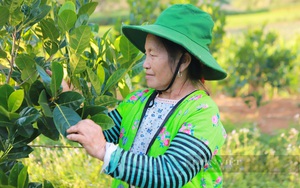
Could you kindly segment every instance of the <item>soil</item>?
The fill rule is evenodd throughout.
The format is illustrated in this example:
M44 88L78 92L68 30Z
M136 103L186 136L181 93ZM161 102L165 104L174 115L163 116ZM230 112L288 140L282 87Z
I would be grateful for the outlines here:
M248 122L255 122L262 132L271 134L275 131L279 129L283 129L288 128L292 126L300 130L300 97L283 98L279 98L273 99L265 104L259 107L248 107L242 98L234 98L223 96L213 97L219 107L222 119L226 121L227 120L234 123L240 124Z

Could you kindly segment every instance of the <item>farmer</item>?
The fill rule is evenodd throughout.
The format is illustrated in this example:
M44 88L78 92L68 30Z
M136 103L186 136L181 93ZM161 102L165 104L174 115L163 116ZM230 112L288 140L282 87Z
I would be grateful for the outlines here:
M176 4L163 11L154 24L138 26L128 25L121 26L123 33L137 48L145 54L146 58L143 65L145 71L148 88L133 92L120 103L117 108L107 114L114 120L115 126L108 130L102 131L101 127L92 121L87 119L81 121L67 130L68 139L81 143L90 155L103 161L103 171L113 177L112 187L201 187L222 187L222 174L220 170L220 150L226 138L226 133L221 122L218 108L204 86L204 80L220 80L225 78L226 74L210 53L208 47L212 39L213 22L209 14L189 4Z

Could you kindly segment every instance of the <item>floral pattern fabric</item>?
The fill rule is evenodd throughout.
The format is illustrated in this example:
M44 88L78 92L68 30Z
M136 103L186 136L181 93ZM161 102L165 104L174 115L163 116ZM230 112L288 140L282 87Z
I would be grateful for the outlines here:
M151 156L156 157L165 153L176 134L180 132L190 135L200 140L209 147L213 156L211 161L188 183L183 187L222 187L223 179L222 179L220 150L226 138L226 132L220 120L220 114L217 106L211 98L205 91L199 90L187 97L178 107L170 117L160 132L151 146L148 155ZM149 144L144 141L140 142L147 135L147 137L151 137L155 131L162 121L159 119L164 119L164 114L167 113L167 109L155 108L156 112L147 112L144 119L147 119L148 123L142 123L140 128L137 127L141 119L141 115L146 102L151 94L155 90L149 89L141 90L133 93L122 102L117 109L122 116L121 133L119 144L120 147L128 151L130 150L143 153L144 151L144 145ZM113 186L116 187L121 184L127 187L125 182L118 180L114 180ZM167 105L164 106L168 109ZM171 109L172 105L169 106Z

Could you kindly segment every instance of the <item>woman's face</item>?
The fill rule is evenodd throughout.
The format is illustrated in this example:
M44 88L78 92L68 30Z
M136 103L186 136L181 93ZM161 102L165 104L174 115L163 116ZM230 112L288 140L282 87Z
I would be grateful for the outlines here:
M169 62L168 54L167 51L162 43L156 36L149 34L148 34L146 39L145 48L146 59L145 60L143 65L144 69L145 67L146 79L148 87L153 88L157 90L162 90L168 87L173 75Z

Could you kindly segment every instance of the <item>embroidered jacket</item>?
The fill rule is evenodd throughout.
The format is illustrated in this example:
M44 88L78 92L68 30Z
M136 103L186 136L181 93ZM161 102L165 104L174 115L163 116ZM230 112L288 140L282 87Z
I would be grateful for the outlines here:
M178 107L154 137L146 155L141 155L135 154L129 151L134 141L146 102L154 90L150 89L135 91L127 97L116 109L108 114L115 121L115 126L103 132L108 142L112 142L119 145L118 149L112 154L108 167L104 171L116 179L113 180L112 187L118 188L134 186L139 187L172 187L176 188L181 187L188 188L193 187L197 188L202 187L222 187L222 179L220 150L226 138L226 133L221 122L218 108L213 100L207 95L205 91L199 90L191 94L182 101Z

